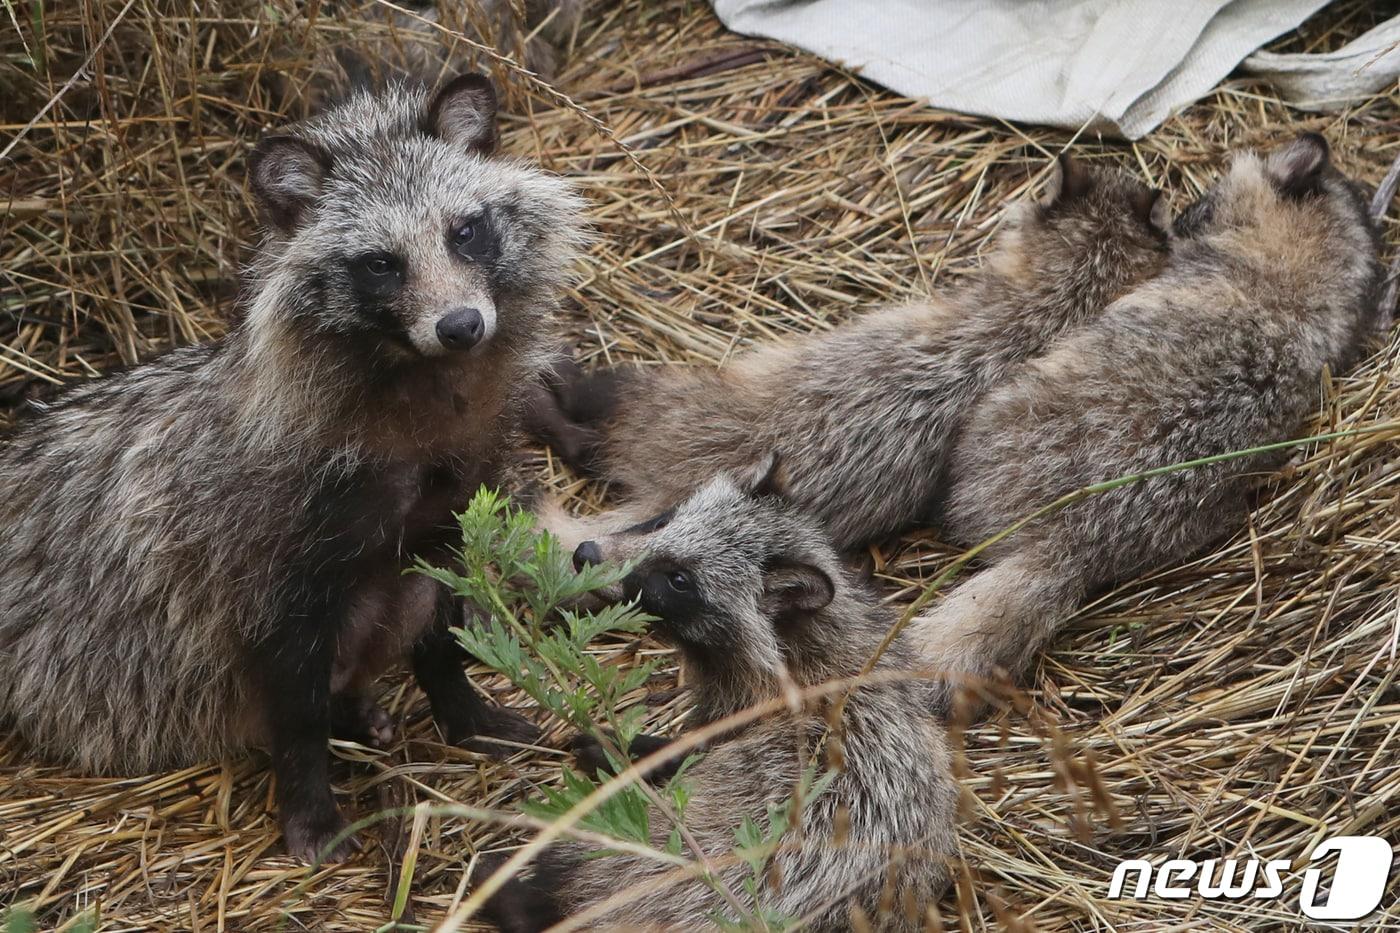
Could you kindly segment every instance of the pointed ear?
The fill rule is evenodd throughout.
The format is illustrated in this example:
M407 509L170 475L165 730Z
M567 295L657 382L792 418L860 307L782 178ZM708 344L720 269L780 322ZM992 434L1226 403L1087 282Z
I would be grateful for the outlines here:
M250 186L267 223L281 233L290 233L302 222L307 209L321 193L324 181L330 170L331 160L325 152L310 142L289 136L270 136L260 141L253 151L249 165L249 180Z
M812 613L824 608L833 600L835 593L834 583L827 573L814 565L791 561L779 561L770 565L765 571L763 579L763 601L768 613L775 615L794 611Z
M786 488L781 472L781 456L776 450L764 457L748 470L743 472L736 477L736 484L745 492L754 497L771 496L782 498L786 497Z
M466 72L440 88L429 107L424 128L427 133L470 152L488 156L497 145L497 97L490 80L483 75Z
M1044 208L1079 197L1087 193L1093 185L1089 171L1066 153L1062 153L1056 158L1051 176L1039 200Z
M1266 161L1266 172L1270 180L1282 194L1293 197L1300 197L1316 190L1323 170L1330 164L1330 148L1324 137L1314 133L1304 133L1283 148L1269 155Z
M1164 192L1159 189L1144 189L1139 193L1134 195L1133 200L1134 213L1143 224L1163 235L1171 235L1173 218Z

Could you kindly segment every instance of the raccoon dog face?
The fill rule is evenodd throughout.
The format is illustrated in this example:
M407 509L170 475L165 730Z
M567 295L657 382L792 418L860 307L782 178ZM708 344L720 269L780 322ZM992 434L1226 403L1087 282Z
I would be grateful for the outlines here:
M1339 230L1352 230L1358 238L1357 246L1375 247L1359 241L1374 234L1363 191L1331 165L1329 144L1318 134L1306 133L1264 157L1248 152L1235 157L1227 174L1176 220L1175 234L1182 239L1232 230L1244 232L1288 228L1289 212L1308 211L1311 225L1328 224Z
M635 560L635 566L614 597L638 600L642 609L658 618L657 633L709 670L746 671L771 678L784 670L794 631L834 599L838 560L821 529L783 500L776 483L777 460L774 456L747 474L718 476L676 507L624 531L581 544L575 554L575 564Z
M496 97L486 78L468 73L433 94L405 85L392 86L378 95L363 93L318 117L262 141L250 162L250 182L271 232L269 246L287 277L284 287L301 323L315 332L361 339L393 360L485 351L516 334L526 334L548 310L531 297L551 293L562 281L578 241L580 204L564 182L537 170L490 157L496 142Z
M1162 191L1148 187L1122 170L1085 164L1064 154L1054 162L1050 179L1037 199L1018 203L1009 213L1002 240L1005 253L1022 257L1033 277L1054 281L1076 278L1080 269L1089 269L1101 277L1116 269L1123 279L1135 280L1141 259L1130 261L1134 256L1166 255L1172 231L1170 211Z

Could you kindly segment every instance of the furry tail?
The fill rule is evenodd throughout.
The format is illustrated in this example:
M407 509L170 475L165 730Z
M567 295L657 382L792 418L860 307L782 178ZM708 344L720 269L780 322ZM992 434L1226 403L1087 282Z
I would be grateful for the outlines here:
M918 653L922 662L942 678L936 701L941 713L951 713L961 688L972 688L962 695L976 697L978 685L1007 676L1018 679L1027 670L1038 653L1083 603L1087 589L1082 572L1037 550L1012 551L955 588L941 604L913 619L906 637ZM982 705L974 700L972 710Z

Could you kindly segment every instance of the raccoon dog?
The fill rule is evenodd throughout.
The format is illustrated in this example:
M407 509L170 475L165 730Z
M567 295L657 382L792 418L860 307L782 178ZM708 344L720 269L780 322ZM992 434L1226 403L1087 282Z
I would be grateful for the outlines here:
M897 640L874 670L894 677L858 685L839 714L841 691L772 713L723 735L685 775L692 792L684 820L731 890L742 893L749 868L732 858L736 828L747 815L763 825L767 807L791 797L808 762L823 770L830 743L841 743L840 766L829 787L806 803L799 832L787 836L760 886L759 902L818 930L850 929L857 913L880 930L919 930L946 883L957 799L943 730L930 712L930 681L915 679L907 649ZM824 529L775 488L771 462L742 476L720 475L671 510L618 534L579 545L574 562L633 559L638 563L615 596L633 598L658 619L657 632L677 647L695 700L694 724L702 725L783 695L785 687L807 688L858 675L893 621L871 596L848 579ZM591 845L567 841L548 849L531 878L511 880L489 905L494 918L507 930L537 930L628 891L589 927L692 930L709 927L730 909L714 888L674 867L630 855L590 858ZM670 827L659 814L653 822L656 845L664 845Z
M1320 401L1319 375L1353 365L1376 328L1381 273L1378 236L1358 189L1330 165L1327 143L1308 134L1266 157L1241 153L1215 187L1180 217L1172 261L1161 275L1110 306L1104 316L993 390L975 406L951 456L945 527L955 542L976 543L1076 488L1173 464L1287 440L1296 435ZM1087 498L1020 530L993 553L991 563L918 621L912 633L929 662L980 678L1001 667L1017 675L1090 592L1151 568L1188 557L1240 525L1256 478L1277 468L1289 453L1280 451L1173 472Z
M1158 272L1167 259L1169 218L1162 197L1118 170L1087 167L1062 156L1043 199L1016 208L986 269L928 301L870 312L825 333L763 346L739 355L722 370L670 367L645 374L619 369L565 380L556 410L545 398L530 427L566 459L622 485L644 515L677 501L712 475L757 461L765 450L781 448L792 499L828 525L839 550L849 550L935 519L932 507L957 423L976 398L1133 287Z
M452 743L480 734L522 738L532 734L524 720L483 703L467 681L446 624L458 616L450 598L425 578L400 576L407 560L436 546L471 488L498 479L515 427L518 388L538 375L553 309L580 239L581 202L562 180L490 155L495 138L495 95L486 78L464 74L434 94L406 86L355 96L336 109L263 140L251 156L249 182L268 224L239 323L221 342L173 351L135 369L73 389L2 440L0 458L0 709L40 756L91 772L128 774L182 766L250 745L270 747L279 813L290 853L317 856L345 826L330 792L327 741L332 733L373 743L387 740L391 723L363 692L379 672L408 653L444 735Z

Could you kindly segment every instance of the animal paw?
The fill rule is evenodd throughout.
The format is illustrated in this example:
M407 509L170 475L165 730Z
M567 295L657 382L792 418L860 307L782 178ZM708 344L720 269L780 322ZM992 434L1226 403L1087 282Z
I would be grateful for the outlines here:
M598 739L588 734L578 734L569 743L569 749L581 771L590 777L597 776L600 772L605 775L613 775L615 770Z
M504 933L536 933L550 928L563 920L563 916L549 889L536 878L525 879L518 875L507 879L483 906L483 914ZM495 873L508 859L509 853L483 853L479 858L471 879L474 887Z
M503 707L487 707L473 716L471 733L453 742L474 751L482 752L498 758L508 758L518 750L517 745L532 745L537 743L542 735L541 730L526 718Z
M569 742L569 749L586 775L595 776L600 772L606 776L611 776L617 772L607 755L600 741L592 735L580 734ZM634 738L628 750L631 760L637 761L669 745L670 740L662 736L642 734ZM662 784L675 774L684 757L663 761L644 776L649 783ZM609 736L616 745L616 736L609 732Z
M332 715L332 734L335 738L359 743L373 748L384 749L393 744L396 732L393 720L386 710L365 696L342 695L333 698Z
M348 825L338 811L323 816L307 818L294 817L285 821L283 829L288 854L308 864L345 861L360 849L360 843L354 835L342 836Z
M597 452L602 444L602 436L597 430L571 420L554 395L543 386L534 386L527 390L522 419L528 433L538 441L551 447L565 463L590 476L595 469Z

